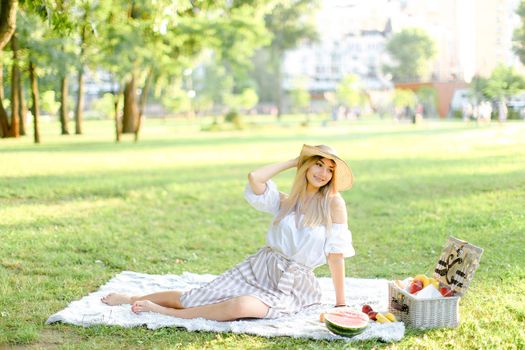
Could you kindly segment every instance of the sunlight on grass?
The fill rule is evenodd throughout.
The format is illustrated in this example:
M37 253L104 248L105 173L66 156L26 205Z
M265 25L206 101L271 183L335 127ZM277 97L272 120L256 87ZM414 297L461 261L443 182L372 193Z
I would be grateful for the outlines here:
M40 222L47 222L59 221L66 219L73 221L83 218L87 218L93 212L98 210L118 207L121 203L121 199L112 199L108 200L80 200L64 201L60 203L27 203L27 200L22 201L22 203L15 203L21 201L12 201L12 203L6 202L11 205L0 208L0 217L4 218L0 224L0 231L3 226L36 224Z
M116 348L252 349L265 348L342 349L351 347L342 342L326 342L283 337L269 339L244 335L189 332L171 328L152 331L141 328L102 327L83 328L66 325L43 325L48 316L94 290L123 269L149 273L220 273L263 245L270 217L250 209L242 194L249 170L267 163L296 157L303 143L312 144L328 143L338 149L342 158L347 159L357 177L353 189L344 193L357 256L347 260L347 275L352 277L397 279L420 273L431 273L447 236L454 234L486 249L467 295L460 302L461 323L458 328L423 331L408 329L405 338L397 344L385 344L374 341L352 344L359 348L420 349L516 349L525 348L523 328L525 303L525 259L523 255L525 184L525 123L478 125L455 122L428 121L418 126L381 120L326 122L320 117L313 120L310 127L297 126L303 119L286 116L278 123L266 117L248 118L246 131L199 132L212 119L188 120L146 120L140 142L134 143L131 135L124 135L122 143L115 145L111 121L86 121L85 135L60 136L57 122L42 122L42 144L33 146L31 138L0 139L0 258L0 347L4 344L87 349ZM289 171L274 178L281 191L288 191L294 176ZM326 266L316 270L317 276L330 276Z

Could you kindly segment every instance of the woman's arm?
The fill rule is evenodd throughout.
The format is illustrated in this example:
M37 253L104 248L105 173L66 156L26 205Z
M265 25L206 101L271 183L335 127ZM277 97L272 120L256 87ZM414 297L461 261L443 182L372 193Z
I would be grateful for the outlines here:
M345 276L345 263L343 253L329 253L327 261L330 269L336 295L336 305L345 305L345 290L344 286ZM347 213L345 201L340 195L332 197L330 204L331 218L334 224L347 224Z
M336 295L336 301L335 305L337 306L346 304L345 297L345 288L344 284L345 278L345 263L344 258L342 253L330 253L328 256L328 263L332 278Z
M266 182L279 173L283 171L297 166L297 158L288 161L267 165L253 171L248 174L248 178L250 186L255 194L259 195L263 193L266 189Z

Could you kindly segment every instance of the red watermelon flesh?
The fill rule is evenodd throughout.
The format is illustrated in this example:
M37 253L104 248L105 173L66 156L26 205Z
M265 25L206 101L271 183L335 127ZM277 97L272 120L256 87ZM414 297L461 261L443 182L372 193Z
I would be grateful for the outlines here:
M345 316L350 318L354 318L361 319L364 321L368 321L369 319L368 315L360 311L358 311L349 307L341 307L337 308L334 308L326 312L326 314L338 315Z
M367 315L362 312L345 308L345 310L331 310L324 315L325 324L330 331L338 335L349 337L352 337L363 332L367 328L369 319Z

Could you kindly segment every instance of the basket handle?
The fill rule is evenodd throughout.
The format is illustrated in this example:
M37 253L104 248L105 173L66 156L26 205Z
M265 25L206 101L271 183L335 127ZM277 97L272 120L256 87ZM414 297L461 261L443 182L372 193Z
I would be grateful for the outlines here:
M400 302L397 298L393 297L392 296L392 301L391 306L395 309L401 312L403 312L407 314L409 313L409 307L407 304Z

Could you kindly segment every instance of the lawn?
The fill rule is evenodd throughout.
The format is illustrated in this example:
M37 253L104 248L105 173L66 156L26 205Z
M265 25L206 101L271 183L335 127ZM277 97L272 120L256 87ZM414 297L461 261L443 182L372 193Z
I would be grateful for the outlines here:
M85 123L85 136L60 136L56 122L42 123L42 145L33 145L30 138L0 140L0 346L23 348L71 348L94 349L125 348L240 349L295 348L475 349L525 349L525 260L523 235L525 230L525 122L484 125L434 121L416 125L375 120L323 125L314 119L307 128L295 123L261 123L259 127L240 131L200 132L199 122L167 120L146 120L141 141L134 144L130 135L119 144L114 143L111 121L91 121ZM270 217L251 209L241 196L248 171L261 165L296 157L303 143L333 145L352 167L356 177L354 189L344 192L357 255L347 260L347 276L395 279L432 271L447 236L454 235L486 249L466 297L460 301L461 322L459 328L424 331L408 330L402 342L391 344L376 342L351 343L255 337L244 335L191 332L170 328L153 331L142 328L97 327L87 328L58 324L44 325L47 317L102 285L123 269L155 274L220 273L263 245ZM293 174L287 171L275 179L281 190L288 191ZM316 270L317 276L329 276L327 267Z

